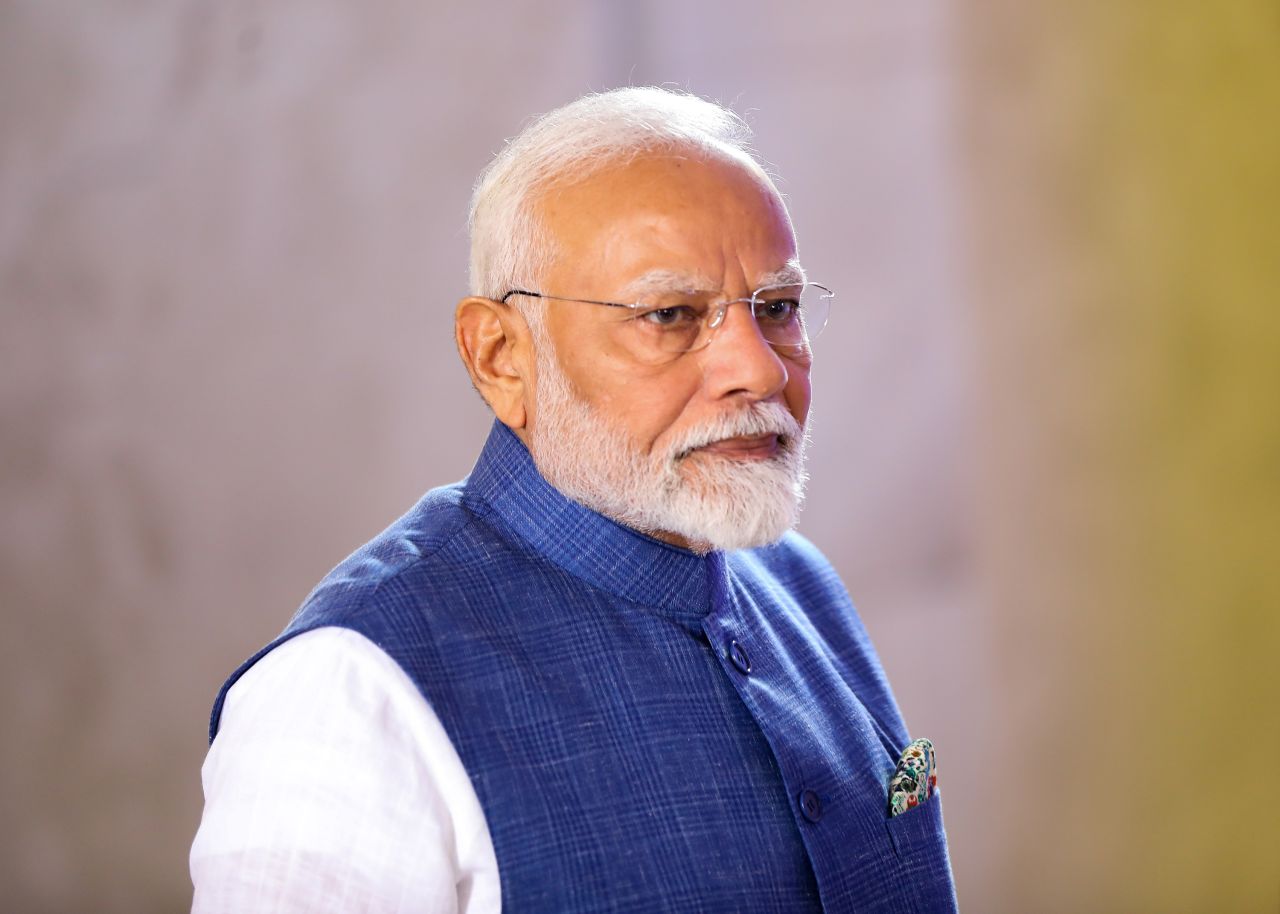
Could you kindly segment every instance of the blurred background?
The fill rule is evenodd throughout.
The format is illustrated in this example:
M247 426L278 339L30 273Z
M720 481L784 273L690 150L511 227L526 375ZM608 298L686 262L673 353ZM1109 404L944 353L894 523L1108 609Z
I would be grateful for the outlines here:
M937 743L958 894L967 912L1280 912L1280 670L1280 7L1273 1L1096 3L651 0L434 3L250 0L0 0L0 816L0 879L6 912L167 912L190 904L186 854L199 820L207 712L222 678L280 629L314 582L422 493L467 473L491 421L452 351L452 306L466 290L465 208L474 176L528 118L590 90L645 83L672 84L727 103L747 117L791 207L809 271L840 294L817 356L811 496L800 527L835 561L877 643L913 732Z

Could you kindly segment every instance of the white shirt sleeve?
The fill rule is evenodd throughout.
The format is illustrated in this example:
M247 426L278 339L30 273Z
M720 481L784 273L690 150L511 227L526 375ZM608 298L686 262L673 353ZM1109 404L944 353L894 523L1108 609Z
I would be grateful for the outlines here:
M189 856L194 889L193 914L283 914L356 911L372 914L495 914L501 909L498 872L492 843L475 790L442 724L408 676L386 653L356 631L324 627L298 636L265 655L228 691L218 731L202 770L206 807Z

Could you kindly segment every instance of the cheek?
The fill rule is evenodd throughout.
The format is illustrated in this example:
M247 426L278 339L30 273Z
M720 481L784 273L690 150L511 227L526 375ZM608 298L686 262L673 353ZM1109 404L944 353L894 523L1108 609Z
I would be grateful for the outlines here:
M694 379L683 377L666 366L666 370L637 366L632 362L615 361L603 353L599 353L588 363L585 359L575 363L569 373L575 388L597 413L610 424L625 431L632 442L642 453L648 453L666 433L678 427L698 386Z
M670 365L664 369L635 370L619 376L600 405L614 421L628 432L634 444L642 453L649 454L657 447L661 449L667 437L681 432L692 409L699 387L697 374L674 371Z
M648 454L667 434L678 431L690 399L688 394L655 384L647 385L642 382L631 382L619 395L612 407L612 413L627 429L638 448Z
M806 424L807 415L809 410L811 397L811 381L808 367L802 367L788 364L788 381L784 391L784 397L788 409L802 427Z

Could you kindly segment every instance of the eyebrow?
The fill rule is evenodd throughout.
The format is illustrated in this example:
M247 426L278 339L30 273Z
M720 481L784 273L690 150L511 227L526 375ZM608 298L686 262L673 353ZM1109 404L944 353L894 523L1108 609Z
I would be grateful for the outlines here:
M716 284L704 275L663 269L654 269L643 274L630 282L620 290L620 297L639 298L648 293L661 292L711 290Z
M689 291L712 292L718 285L706 275L665 269L656 269L648 271L627 284L619 292L620 297L628 298L633 297L638 298L654 292ZM793 258L779 269L759 276L756 281L755 289L771 286L803 284L806 280L806 274L798 260Z
M790 285L798 285L806 282L806 274L798 260L793 258L784 265L781 269L759 276L756 281L756 288L763 288L771 286Z

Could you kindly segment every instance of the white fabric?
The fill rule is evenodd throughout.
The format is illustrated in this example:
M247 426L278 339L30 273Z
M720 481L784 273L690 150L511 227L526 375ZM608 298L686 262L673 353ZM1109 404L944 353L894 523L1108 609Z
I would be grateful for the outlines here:
M404 671L371 641L348 629L323 628L294 637L257 662L228 692L218 731L202 770L206 807L189 856L194 889L193 914L237 914L329 912L488 914L501 910L498 871L491 838L478 800L461 761L438 718Z

